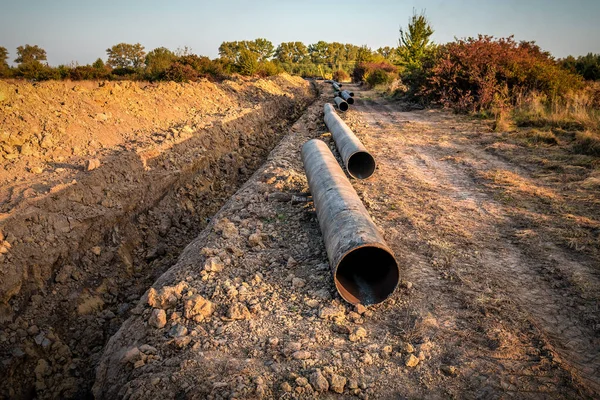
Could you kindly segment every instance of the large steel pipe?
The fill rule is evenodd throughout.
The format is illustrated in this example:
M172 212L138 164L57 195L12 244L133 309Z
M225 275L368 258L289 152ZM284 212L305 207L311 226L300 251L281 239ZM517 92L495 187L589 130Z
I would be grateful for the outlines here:
M399 267L392 252L385 242L360 199L325 142L314 139L305 143L302 149L302 158L320 227L324 240L336 288L341 296L350 303L367 305L381 303L393 293L399 282Z
M365 179L370 177L374 172L376 167L376 163L374 158L351 130L337 114L334 108L329 104L324 104L324 121L332 135L347 171L353 177L359 179Z
M340 96L350 105L354 104L354 100L350 93L350 92L344 90L340 92Z
M347 102L340 97L338 96L337 95L334 99L334 101L339 109L344 112L348 110L349 106Z

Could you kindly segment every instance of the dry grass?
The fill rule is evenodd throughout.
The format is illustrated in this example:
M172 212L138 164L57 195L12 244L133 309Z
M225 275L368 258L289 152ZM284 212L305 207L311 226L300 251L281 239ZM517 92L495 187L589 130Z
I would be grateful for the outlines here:
M597 107L597 90L595 87L579 92L570 94L562 98L547 98L546 96L538 94L532 94L519 98L513 112L513 118L518 126L551 127L556 127L568 130L588 130L597 132L600 131L600 111Z
M559 144L558 139L553 132L549 130L544 130L532 129L519 132L516 136L525 139L526 142L530 144L536 145L540 144L555 145Z
M600 156L600 134L598 133L587 130L583 132L577 132L575 136L575 140L573 146L574 150L579 153L595 156Z

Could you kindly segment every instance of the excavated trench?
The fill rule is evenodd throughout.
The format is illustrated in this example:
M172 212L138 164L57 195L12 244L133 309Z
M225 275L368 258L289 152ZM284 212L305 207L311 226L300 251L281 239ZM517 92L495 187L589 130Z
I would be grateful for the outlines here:
M195 133L162 152L115 151L104 158L101 167L76 178L71 184L65 185L0 221L3 235L12 245L9 253L4 255L2 268L4 296L10 299L1 311L3 320L0 333L0 398L89 398L94 372L105 343L131 314L134 304L149 286L176 261L182 249L202 231L212 216L264 161L269 152L313 99L315 90L303 86L292 95L279 96L247 108L235 118L225 118ZM11 287L10 276L19 276Z

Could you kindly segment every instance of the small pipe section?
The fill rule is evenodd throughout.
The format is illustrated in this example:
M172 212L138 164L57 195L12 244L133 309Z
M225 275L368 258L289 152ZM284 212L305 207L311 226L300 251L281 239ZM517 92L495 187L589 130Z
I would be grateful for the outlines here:
M324 104L324 121L332 135L347 171L353 178L362 179L367 179L373 174L376 168L376 163L374 158L351 130L337 114L331 104Z
M350 93L350 92L344 90L340 92L341 97L350 105L354 104L354 100Z
M338 96L334 98L334 103L335 101L337 108L344 112L348 110L349 107L347 102L343 99L340 97Z
M352 304L370 305L382 302L393 293L399 283L399 268L396 260L351 184L328 147L322 140L314 139L305 143L302 149L302 158L320 227L324 240L336 288L343 299Z
M333 82L332 85L334 89L334 90L339 91L341 91L342 84L336 83L338 82Z

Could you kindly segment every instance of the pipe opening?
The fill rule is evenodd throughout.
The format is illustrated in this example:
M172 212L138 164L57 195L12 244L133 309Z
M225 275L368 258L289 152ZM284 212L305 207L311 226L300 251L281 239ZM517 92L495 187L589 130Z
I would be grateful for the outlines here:
M338 108L342 111L347 111L349 107L347 102L343 101L345 102L341 102L338 106Z
M388 298L394 291L399 281L398 265L394 257L387 250L377 247L366 246L354 249L345 255L339 263L334 277L337 289L342 297L352 304L360 303L364 305L378 304Z
M352 177L359 179L366 179L370 177L375 171L376 163L372 155L365 151L361 151L355 153L350 156L347 163L347 167L348 171Z
M349 95L352 97L354 97L354 92L349 92Z
M350 105L354 104L354 100L353 97L347 97L349 98L345 99L348 104Z

